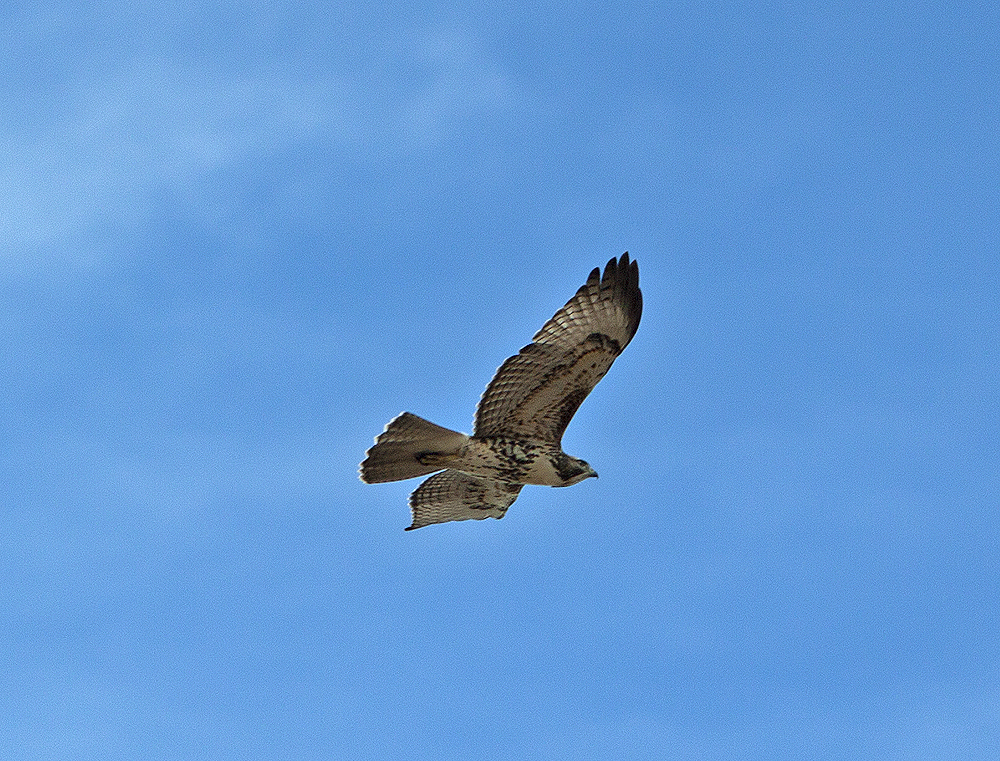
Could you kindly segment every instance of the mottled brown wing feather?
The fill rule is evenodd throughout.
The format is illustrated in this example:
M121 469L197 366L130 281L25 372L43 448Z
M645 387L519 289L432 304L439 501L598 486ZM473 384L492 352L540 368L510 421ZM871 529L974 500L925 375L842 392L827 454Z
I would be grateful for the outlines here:
M599 268L593 270L584 286L535 334L532 342L500 367L480 400L475 419L475 436L506 436L559 443L568 424L582 402L632 339L639 325L642 309L637 262L630 262L627 252L619 259L609 260L602 279Z
M424 481L411 495L409 501L412 513L412 525L405 530L411 530L431 524L471 519L502 518L509 507L516 499L523 485L481 478L450 469L434 475Z

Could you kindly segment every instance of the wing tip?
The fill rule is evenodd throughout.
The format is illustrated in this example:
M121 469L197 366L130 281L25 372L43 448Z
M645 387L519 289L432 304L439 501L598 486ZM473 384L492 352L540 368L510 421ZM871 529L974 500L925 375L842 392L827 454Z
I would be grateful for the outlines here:
M617 283L621 283L632 288L638 288L638 264L636 260L631 260L627 250L618 258L612 257L605 267L602 282L603 287L610 287ZM593 272L590 277L593 278Z
M641 318L642 310L642 295L639 286L639 276L638 261L630 259L629 253L625 251L620 258L612 258L606 266L601 284L601 290L610 289L614 292L613 298L625 307L628 317L630 334L628 340L636 333Z

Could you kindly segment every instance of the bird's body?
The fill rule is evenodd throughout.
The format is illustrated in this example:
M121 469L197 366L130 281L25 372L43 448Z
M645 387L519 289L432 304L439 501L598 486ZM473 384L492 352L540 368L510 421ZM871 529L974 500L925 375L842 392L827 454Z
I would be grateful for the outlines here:
M433 523L487 517L501 518L525 485L567 486L598 475L585 461L566 455L561 448L561 437L576 410L635 334L641 317L642 299L638 284L638 266L625 253L620 260L611 259L602 277L597 268L575 295L534 337L533 342L502 364L486 390L477 409L474 434L470 436L437 425L409 413L403 413L389 423L361 464L361 479L368 483L395 481L435 473L411 495L412 529Z
M549 486L563 486L564 482L555 465L555 460L561 453L558 447L546 443L495 437L483 438L472 438L462 451L459 461L461 467L457 468L466 473L516 483Z
M414 468L423 471L414 475L421 475L445 468L451 468L468 474L516 483L549 486L567 486L593 473L585 463L565 455L557 445L547 442L501 437L479 437L471 436L460 443L456 438L448 442L437 442L430 438L414 442L411 457ZM373 457L369 455L370 463L365 469L366 480L370 483L398 480L399 471L391 468L386 472L379 469L379 457L385 453L379 452ZM392 437L402 425L412 426L430 422L408 413L404 413L389 423L380 443L399 445Z

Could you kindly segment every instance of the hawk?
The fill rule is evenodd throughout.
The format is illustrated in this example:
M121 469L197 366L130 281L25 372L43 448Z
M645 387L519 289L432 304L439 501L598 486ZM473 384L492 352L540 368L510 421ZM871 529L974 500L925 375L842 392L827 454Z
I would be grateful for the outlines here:
M576 294L534 335L532 342L501 364L478 404L472 436L441 427L406 411L389 422L360 466L360 479L367 483L393 482L434 473L409 496L413 522L406 531L432 524L467 519L502 518L525 484L565 487L598 475L584 460L566 455L561 448L562 435L577 409L633 338L641 319L642 303L637 263L626 253L618 259L612 258L603 271L596 267Z

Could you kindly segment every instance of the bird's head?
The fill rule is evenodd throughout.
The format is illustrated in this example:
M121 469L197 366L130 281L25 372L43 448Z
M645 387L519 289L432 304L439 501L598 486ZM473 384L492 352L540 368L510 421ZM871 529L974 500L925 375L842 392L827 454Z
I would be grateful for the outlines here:
M573 485L591 477L597 478L598 474L588 463L581 459L563 455L555 465L558 475L563 480L562 486L568 486Z

